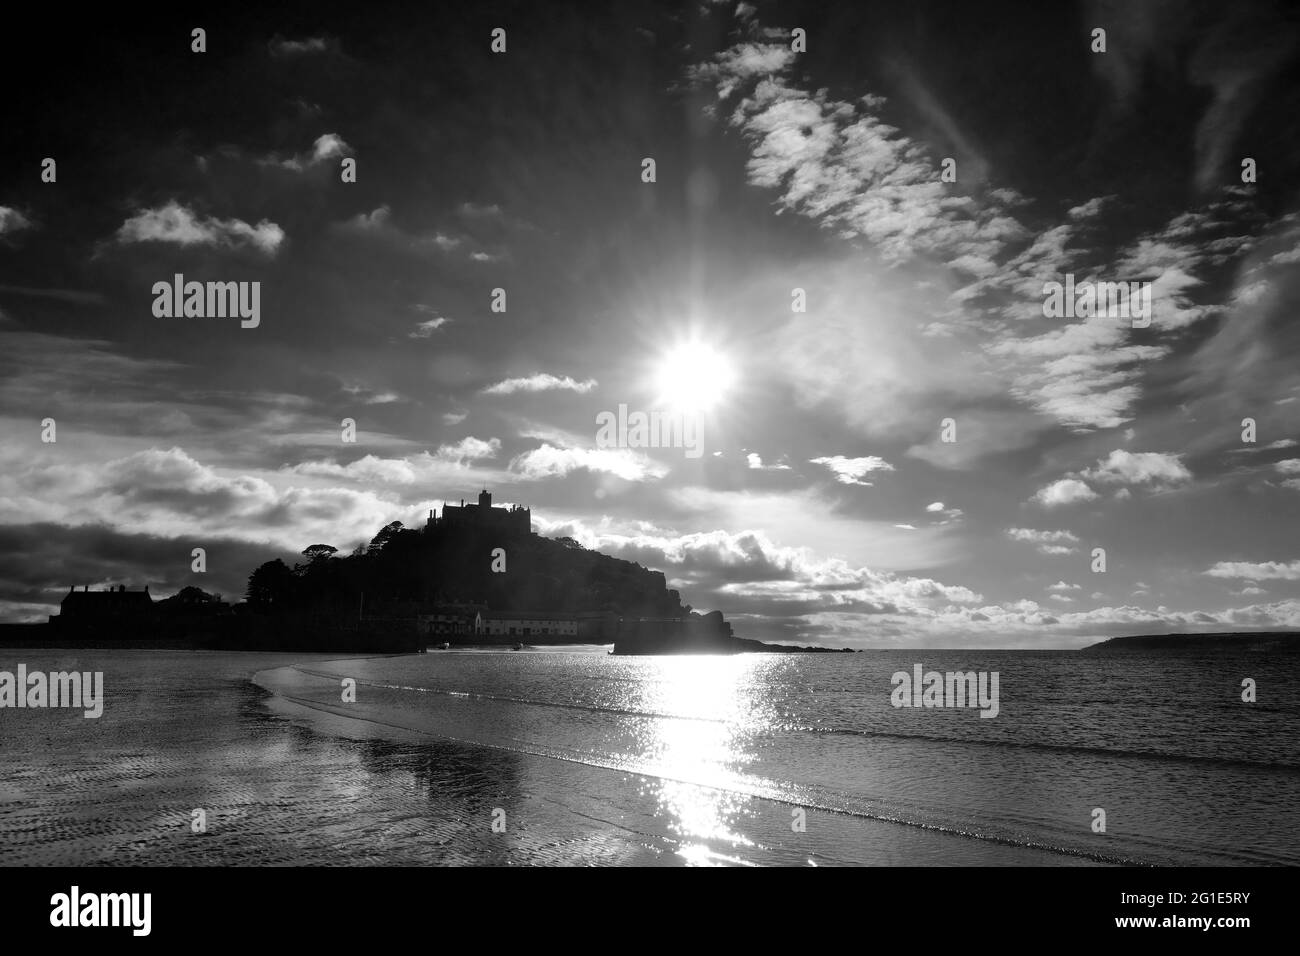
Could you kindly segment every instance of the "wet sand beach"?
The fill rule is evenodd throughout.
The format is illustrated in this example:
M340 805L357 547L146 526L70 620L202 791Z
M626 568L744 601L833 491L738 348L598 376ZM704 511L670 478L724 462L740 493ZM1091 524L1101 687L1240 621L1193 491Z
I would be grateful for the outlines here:
M621 659L572 649L516 652L455 650L386 657L175 651L15 651L4 667L104 671L104 715L92 720L71 709L0 710L0 863L11 865L456 865L1079 865L1114 864L1271 865L1296 863L1300 767L1291 730L1295 699L1244 709L1226 692L1243 662L1221 657L1091 659L1041 652L930 653L926 665L1000 670L1002 699L996 720L971 709L919 710L890 706L890 673L911 666L912 653ZM1258 659L1251 672L1282 688L1291 664ZM1090 828L1094 806L1110 815L1104 835ZM202 811L207 832L195 832L196 811Z
M923 830L811 811L807 827L828 847L843 827L858 832L849 855L813 851L791 831L789 806L683 784L667 784L679 807L725 808L733 827L715 833L685 832L678 817L664 811L664 782L643 776L505 749L437 739L425 734L310 710L275 698L252 681L254 674L288 666L361 668L400 663L400 659L332 663L305 655L171 651L30 651L17 652L30 668L104 670L108 701L98 721L64 710L9 710L0 715L0 742L7 770L0 780L0 863L7 865L118 865L597 864L780 863L784 864L905 863L927 858L957 862L1056 862L1056 856L1018 848L992 848ZM192 833L192 813L205 810L207 833ZM493 832L494 809L505 809L505 832ZM862 828L879 832L864 842Z

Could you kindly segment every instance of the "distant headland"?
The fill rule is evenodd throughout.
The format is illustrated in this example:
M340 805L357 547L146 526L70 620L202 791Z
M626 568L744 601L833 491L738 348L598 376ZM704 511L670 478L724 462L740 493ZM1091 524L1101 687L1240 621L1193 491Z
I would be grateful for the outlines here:
M416 530L394 521L346 556L329 544L311 544L292 568L277 558L251 570L244 600L231 604L194 586L156 602L148 590L71 588L47 624L0 626L0 646L167 647L206 649L398 653L421 651L430 646L613 644L615 654L658 654L825 651L829 648L776 645L738 638L720 611L697 612L667 585L664 573L584 548L572 538L549 539L533 532L529 508L493 506L490 492L483 490L474 504L446 505Z
M1083 653L1106 653L1144 651L1188 651L1211 652L1234 651L1300 651L1300 632L1290 631L1276 632L1220 632L1185 634L1140 635L1113 638L1082 648Z

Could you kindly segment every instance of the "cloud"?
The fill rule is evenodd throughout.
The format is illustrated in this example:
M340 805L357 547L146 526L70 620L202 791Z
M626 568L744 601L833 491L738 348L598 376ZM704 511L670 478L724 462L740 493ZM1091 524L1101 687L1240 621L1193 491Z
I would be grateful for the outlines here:
M1084 470L1080 477L1103 484L1118 485L1141 485L1170 486L1190 481L1192 477L1191 472L1182 464L1180 455L1154 452L1132 453L1121 449L1112 451L1107 459L1098 461L1097 467Z
M1251 581L1266 580L1300 580L1300 559L1287 564L1273 561L1259 563L1243 562L1219 562L1203 573L1213 577L1236 579L1246 579Z
M894 467L883 459L876 456L868 456L849 459L839 455L810 459L810 463L822 465L835 474L837 482L854 485L872 486L872 482L863 480L867 474L876 471L893 471Z
M664 570L670 579L682 582L696 606L727 606L729 618L738 613L770 615L832 613L919 615L984 600L983 596L965 587L853 565L843 559L816 555L810 549L779 546L763 530L732 531L716 530L677 535L666 529L625 532L589 528L573 522L561 528L545 528L545 534L570 533L586 546L614 556Z
M0 237L32 227L32 221L17 210L9 207L0 206Z
M431 319L426 319L415 324L415 331L407 333L407 338L428 338L452 320L440 315L436 315Z
M418 470L411 461L402 459L386 459L371 455L367 455L347 464L324 461L307 461L288 467L286 471L298 475L335 478L367 483L379 482L409 485L418 481Z
M750 470L791 470L791 467L787 464L779 462L775 464L764 464L760 455L753 452L747 453L747 465Z
M123 583L135 589L148 585L155 600L195 583L188 558L188 546L176 539L132 532L98 524L70 527L52 523L0 525L0 619L42 621L57 611L70 586L100 588ZM209 563L201 585L209 593L219 593L229 602L243 599L248 574L259 564L277 557L291 565L299 558L299 548L281 548L227 538L205 537L202 543ZM186 560L177 560L178 552L187 555Z
M156 441L157 428L168 420L158 415L159 407L175 408L180 400L176 393L189 369L181 363L153 358L136 358L122 353L119 343L0 327L0 409L38 408L58 421L61 443L71 422L83 422L89 433L77 443L81 448L94 436L105 443L98 448L100 454L121 454L111 443L123 434L135 435L153 430L148 442ZM5 471L4 453L6 446L16 449L26 446L10 438L0 441L0 475ZM245 408L257 404L255 395L240 399Z
M500 452L501 444L500 439L492 438L486 441L470 436L454 444L440 446L437 451L437 457L444 460L453 460L459 462L467 460L477 460L495 457Z
M307 162L311 165L339 157L351 152L351 148L338 134L328 133L320 136L314 141L311 155Z
M1208 89L1209 93L1198 97L1206 104L1195 130L1192 156L1196 187L1205 192L1222 180L1229 155L1272 77L1284 67L1296 47L1296 29L1277 6L1246 9L1226 5L1205 7L1188 16L1188 11L1173 3L1126 3L1109 0L1092 0L1086 5L1085 20L1107 25L1112 37L1123 36L1123 43L1113 43L1105 55L1090 57L1093 71L1109 83L1116 106L1125 114L1139 105L1149 85L1143 81L1159 68L1167 76L1182 68L1192 83Z
M1197 157L1196 184L1201 191L1208 191L1221 179L1224 167L1241 131L1266 88L1265 81L1286 64L1296 46L1296 31L1293 24L1281 19L1237 16L1231 24L1203 39L1188 59L1188 71L1194 81L1211 89L1213 97L1196 130L1195 143Z
M471 476L475 482L499 480L501 476L471 471L479 463L493 459L500 453L501 443L496 437L485 440L470 436L457 442L440 445L434 453L425 452L401 458L384 458L368 455L346 464L329 461L307 461L283 468L286 474L343 479L365 485L377 482L399 485L435 486L441 483L462 483Z
M1300 601L1287 601L1212 612L1198 611L1175 612L1167 608L1102 607L1084 611L1051 611L1028 599L985 605L983 596L967 588L855 566L836 558L818 557L807 549L778 546L762 531L716 531L679 535L661 529L623 532L588 528L576 521L554 526L543 519L537 522L547 534L571 534L588 547L665 571L673 587L680 587L696 607L721 606L748 636L767 625L774 636L835 646L908 646L1029 647L1082 645L1115 634L1300 626ZM1061 581L1051 600L1067 606L1074 602L1060 587L1075 589ZM780 617L793 621L776 628L763 622Z
M501 208L495 204L477 204L470 202L464 202L457 208L458 214L471 219L497 219L503 215Z
M944 502L932 502L926 506L925 512L936 515L941 519L933 526L937 527L941 527L952 523L963 517L963 511L960 509L947 507Z
M1285 459L1274 463L1275 470L1282 474L1291 475L1300 475L1300 459Z
M391 228L391 208L387 205L383 205L367 213L360 213L345 222L342 227L351 231L363 233L377 233L385 231Z
M937 612L910 615L835 613L809 614L805 626L822 644L882 647L952 647L955 641L968 648L1044 647L1046 639L1053 646L1082 646L1112 636L1124 634L1154 634L1254 629L1300 629L1300 601L1291 600L1215 611L1175 611L1163 606L1154 610L1130 605L1097 607L1087 610L1048 613L1034 601L1016 601L993 605L960 606Z
M492 395L506 395L518 392L536 392L556 390L566 390L584 394L595 388L598 384L595 378L580 382L568 376L558 377L548 373L536 373L526 377L510 378L483 389L481 393Z
M1057 583L1049 586L1047 590L1051 592L1066 592L1082 590L1081 586L1076 584L1072 584L1062 581L1058 581Z
M627 481L640 482L659 479L668 474L668 469L645 457L625 449L605 449L565 448L546 443L540 447L516 456L510 463L510 470L526 480L539 480L566 476L574 471L585 470L589 472L609 474Z
M292 472L259 474L205 466L178 447L164 449L155 447L114 459L68 464L62 459L40 461L19 469L6 469L0 480L0 525L45 521L74 526L99 524L121 531L190 541L211 538L239 539L298 549L326 532L339 544L367 538L404 508L400 501L367 490L284 483Z
M103 294L95 292L87 292L79 290L44 288L35 288L6 285L0 285L0 293L14 294L26 297L49 299L80 305L105 305L108 300Z
M114 236L119 244L150 242L161 242L189 246L195 245L221 247L249 246L266 255L274 255L286 236L279 226L265 219L254 226L238 219L203 218L173 200L160 208L143 210L125 221Z
M354 151L337 133L326 133L317 138L309 152L284 159L272 156L260 161L264 165L274 165L295 172L301 172L326 162L349 155Z
M780 207L816 220L823 228L867 240L884 259L896 262L929 255L948 261L964 256L976 261L992 261L1006 241L1027 236L1025 228L1004 212L1009 191L987 195L983 204L949 189L939 178L939 167L922 146L882 120L884 97L868 95L851 102L833 100L823 89L812 94L795 88L781 75L796 61L787 46L748 44L736 46L693 71L697 81L712 83L724 103L744 84L747 90L727 119L752 145L747 171L750 184L779 191Z
M336 233L382 243L394 249L419 256L447 254L464 249L469 237L437 230L423 234L409 232L395 223L391 206L384 204L367 213L359 213L344 221L335 223L332 228Z
M834 284L821 279L815 332L801 323L785 356L805 402L837 399L872 435L907 426L938 397L961 397L966 408L1000 400L1010 380L1011 394L1043 418L1000 426L995 419L1007 419L1005 404L989 417L986 430L996 435L992 442L951 447L914 445L907 454L960 468L972 457L1028 444L1050 417L1081 428L1108 427L1122 420L1137 397L1138 362L1164 355L1162 347L1122 345L1127 334L1115 324L1082 323L1030 339L1022 329L1023 318L1042 318L1042 276L1059 272L1069 259L1068 243L1088 229L1103 202L1071 207L1071 218L1061 225L1032 231L1013 214L1026 200L1013 190L973 186L970 192L940 182L938 166L925 147L882 120L884 98L868 94L850 101L833 99L826 91L808 92L791 85L794 61L784 45L740 44L696 69L695 78L716 88L719 104L733 106L726 118L749 142L748 179L755 186L776 191L779 209L805 216L836 236L861 241L884 263L930 270L932 293L919 295L913 281L901 310L882 300L879 288L848 295L848 281ZM899 326L897 311L918 311L918 323ZM884 409L866 383L892 400ZM942 290L977 280L944 298ZM861 374L827 372L839 368L866 370ZM972 322L982 312L994 321ZM900 407L915 413L901 421Z
M358 384L343 384L343 391L352 396L359 398L366 405L388 404L403 401L402 396L390 390L377 391L367 386Z
M818 549L862 566L894 570L940 567L953 561L960 543L937 531L941 527L930 520L920 531L893 528L895 520L872 520L853 513L833 490L814 484L808 487L763 492L752 489L718 490L696 485L663 488L673 512L694 529L704 526L728 528L761 528L775 540L817 543Z
M275 37L269 44L269 48L272 55L278 57L293 57L324 53L334 51L338 49L337 41L323 37L310 37L298 40Z
M1106 315L1043 325L1043 284L1070 272L1083 282L1145 276L1156 304L1153 328L1165 333L1190 326L1222 310L1193 300L1207 287L1207 275L1250 248L1257 221L1243 195L1230 189L1197 209L1181 212L1117 250L1113 235L1124 209L1107 194L1074 202L1055 216L1011 189L985 187L977 167L958 190L941 182L929 147L883 121L885 98L871 94L838 100L825 89L805 90L786 44L743 42L694 69L693 78L716 94L713 112L739 131L750 148L746 171L750 184L774 192L779 211L805 216L839 238L854 240L887 265L929 273L928 289L951 289L947 302L927 303L929 340L924 359L905 361L906 335L894 330L878 341L871 302L859 296L844 305L823 280L815 332L802 323L785 355L805 401L836 400L874 436L900 424L888 409L881 415L860 383L829 369L867 367L866 382L880 383L900 407L926 409L937 395L961 394L967 408L992 399L990 380L1038 418L1000 429L996 444L913 445L907 453L946 467L963 467L973 457L1027 444L1052 420L1080 433L1121 426L1133 417L1150 364L1173 353L1173 339L1148 332L1137 342L1129 325ZM910 92L921 113L954 142L962 138L951 117L914 81ZM894 384L894 363L920 375L922 381ZM951 360L944 352L945 339L959 347Z
M1024 528L1010 528L1006 530L1006 535L1013 540L1033 544L1039 552L1045 555L1054 556L1076 553L1078 549L1072 546L1079 542L1079 538L1074 534L1065 530L1044 531Z
M719 100L727 100L742 82L757 77L765 77L780 73L796 60L797 56L787 45L749 43L740 44L715 56L711 62L699 65L691 73L696 80L715 84Z
M1051 508L1081 502L1093 500L1099 496L1084 482L1071 478L1064 478L1051 483L1038 490L1034 496L1034 500L1045 507Z
M926 442L913 445L907 449L906 454L940 468L952 470L971 470L986 456L1018 450L1033 444L1048 420L1038 414L1003 404L999 407L963 409L958 427L960 441L943 441L940 431L937 427Z
M1247 445L1237 448L1229 449L1229 453L1257 453L1262 451L1279 450L1295 447L1300 443L1293 439L1281 439L1273 442L1267 445Z
M1191 296L1204 284L1198 273L1219 267L1250 247L1251 208L1241 195L1228 188L1222 198L1174 216L1160 227L1142 234L1115 253L1092 237L1103 224L1090 221L1109 205L1091 201L1070 210L1070 221L1044 231L1030 246L1007 261L997 273L963 290L961 298L985 311L1006 334L986 346L989 353L1010 364L1011 393L1077 432L1116 427L1129 420L1141 392L1141 377L1148 363L1168 355L1173 347L1167 338L1131 343L1129 324L1101 314L1068 324L1055 319L1046 332L1037 332L1042 322L1043 283L1048 280L1061 281L1072 272L1080 283L1141 277L1150 282L1153 303L1152 326L1162 331L1180 330L1215 313L1215 308L1194 303Z

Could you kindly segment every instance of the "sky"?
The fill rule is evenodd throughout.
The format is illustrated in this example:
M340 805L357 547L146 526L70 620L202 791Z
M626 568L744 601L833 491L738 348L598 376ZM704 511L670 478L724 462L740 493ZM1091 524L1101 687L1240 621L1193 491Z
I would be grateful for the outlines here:
M1298 18L1281 3L867 4L730 2L712 3L389 5L138 15L68 24L62 13L36 11L21 33L47 66L3 63L11 99L0 154L0 621L44 620L71 585L144 587L160 597L192 583L235 600L254 566L323 542L349 551L392 520L419 527L431 509L491 490L497 503L530 506L535 529L659 570L696 610L721 609L741 637L856 647L1074 647L1121 634L1300 627L1300 259ZM259 283L259 318L157 314L155 285L183 281ZM1048 314L1046 288L1071 281L1142 281L1151 299L1149 322L1112 315ZM691 421L696 442L610 437L598 425L623 410ZM192 548L206 549L207 572L192 571Z

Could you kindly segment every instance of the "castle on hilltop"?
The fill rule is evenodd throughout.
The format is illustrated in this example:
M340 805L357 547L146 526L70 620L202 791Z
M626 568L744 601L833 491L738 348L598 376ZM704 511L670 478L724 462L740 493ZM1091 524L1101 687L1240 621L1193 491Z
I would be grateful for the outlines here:
M470 528L478 530L494 530L524 535L532 533L530 509L517 505L506 508L492 507L492 494L482 489L477 504L466 505L463 498L460 506L444 505L441 516L436 517L431 509L424 531L429 532L436 528Z

